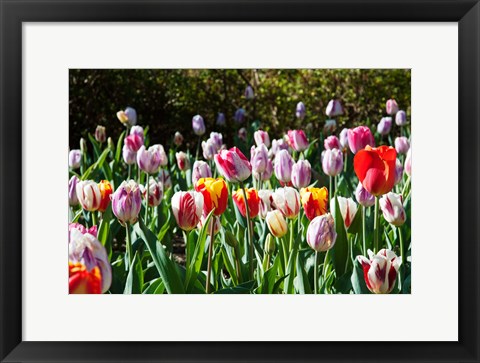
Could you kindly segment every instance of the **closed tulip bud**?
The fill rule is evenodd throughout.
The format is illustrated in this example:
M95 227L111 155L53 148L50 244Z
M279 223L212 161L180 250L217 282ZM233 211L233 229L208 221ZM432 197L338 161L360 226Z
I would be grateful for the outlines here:
M344 114L343 108L340 102L340 101L332 99L333 100L330 100L328 104L325 112L328 117L334 117L342 115Z
M324 145L325 149L337 149L341 150L342 148L340 141L337 136L333 135L329 136L324 140Z
M102 143L106 141L106 128L103 126L99 125L96 127L95 134L95 138L97 142Z
M71 206L75 206L79 204L79 201L76 192L76 187L79 181L80 181L76 175L74 175L70 178L69 183L69 205Z
M161 201L162 201L164 192L163 189L163 185L161 182L157 182L153 177L149 178L149 182L148 187L149 187L148 200L148 205L154 207L160 205ZM145 199L147 192L146 187L142 187L142 193Z
M102 278L100 270L98 267L95 267L90 270L88 270L86 266L80 262L69 262L69 294L102 294Z
M291 180L293 164L293 160L291 156L287 150L280 150L277 154L275 158L274 168L275 174L277 178L282 185L288 185Z
M261 174L257 172L253 171L252 172L253 177L257 180L259 180L266 181L270 179L273 173L273 164L271 160L269 159L267 159L266 163L266 167L264 171Z
M346 198L338 196L337 199L339 206L340 212L346 228L350 227L351 223L352 223L357 212L358 207L356 203L354 202L352 198ZM331 213L335 214L335 200L333 197L330 202L331 203L330 207Z
M138 216L140 212L142 202L141 197L141 191L139 186L133 179L128 181L123 181L117 189L112 195L112 211L122 225L125 225L126 223L133 224L138 220Z
M206 130L204 121L202 116L199 115L195 115L192 119L192 126L193 130L196 135L200 136L204 134Z
M407 138L403 136L399 137L398 136L395 140L395 148L397 152L397 154L406 154L408 151L410 147L410 144Z
M355 156L354 161L354 169L358 178L366 190L370 193L376 196L382 195L387 193L393 188L395 180L395 174L396 152L393 147L383 146L376 148L372 148L368 146L363 150L359 151Z
M271 256L274 254L275 250L276 247L274 238L273 237L269 232L265 240L264 249L265 253L266 253Z
M273 201L277 209L281 211L285 217L291 219L295 218L298 214L300 210L300 197L299 193L295 188L289 187L277 188L272 195Z
M326 187L319 188L311 187L302 188L300 192L301 202L305 212L305 214L311 222L315 217L320 216L326 213L328 208L328 191Z
M389 115L393 115L397 113L399 109L398 106L397 102L393 99L389 99L386 103L386 113Z
M234 121L238 124L240 124L244 122L246 116L246 112L245 109L241 108L240 108L238 109L237 109L234 115Z
M112 152L115 151L115 145L112 138L110 137L108 137L107 142L108 147Z
M259 214L260 202L258 192L253 188L247 189L246 187L245 191L247 198L247 202L249 210L250 219L255 218ZM246 218L246 206L243 191L239 188L232 196L235 203L241 214Z
M137 115L136 110L130 107L128 107L123 111L121 111L117 112L117 117L121 123L125 125L132 126L136 125L137 121Z
M101 292L106 292L110 287L112 279L112 274L111 267L105 247L100 243L96 237L88 233L82 234L78 229L72 228L69 233L69 261L73 263L80 263L84 265L87 271L91 271L98 267L100 272L101 282Z
M411 148L410 148L407 153L405 161L405 173L409 176L411 176L412 170L412 157Z
M183 135L179 132L177 132L179 131L175 132L173 141L176 146L181 146L183 143L184 139Z
M330 134L334 132L336 130L337 126L336 121L333 119L330 119L326 120L323 130L324 134Z
M254 139L257 146L264 145L268 148L269 146L270 148L270 140L269 136L267 132L262 130L258 130L254 132Z
M186 171L186 170L190 169L190 161L187 154L185 152L181 151L176 153L176 157L177 163L178 168L182 171Z
M254 92L253 88L249 85L248 85L245 90L245 91L244 95L247 100L251 100L254 99Z
M395 185L399 183L402 180L404 168L401 161L398 159L396 159L395 174Z
M311 166L308 160L301 159L296 162L292 167L292 179L291 179L293 186L299 189L307 187L310 183L311 179Z
M393 290L401 263L401 258L396 256L396 255L393 251L386 249L381 249L376 256L371 250L368 249L369 259L363 256L357 256L357 259L360 263L363 269L365 282L367 287L372 293L379 294L388 294Z
M103 213L107 208L109 204L111 199L110 197L113 192L112 186L109 181L105 180L101 180L101 181L98 185L100 191L101 197L100 206L99 204L98 210Z
M212 177L212 173L210 167L206 162L198 160L194 162L192 172L192 185L196 185L199 179L204 178L210 178Z
M322 161L322 168L325 174L331 176L337 176L342 172L343 168L343 155L340 149L326 149Z
M246 142L247 138L247 132L246 128L243 127L238 130L238 138L243 141Z
M343 152L345 152L347 149L349 144L348 143L348 130L350 129L345 128L340 132L339 139L340 145Z
M212 223L214 223L214 235L216 235L220 230L221 226L220 217L213 215L212 216L209 221L207 228L206 226L206 231L208 235L212 235L211 234ZM200 230L205 224L206 219L208 215L202 214L202 215L198 224L197 227Z
M250 163L252 167L252 171L259 174L264 173L267 167L268 155L268 151L267 147L263 144L261 144L255 148L256 147L252 145L250 154L251 156Z
M88 150L87 143L85 139L83 138L81 138L80 141L80 149L82 154L86 154Z
M293 149L299 152L303 151L307 149L309 145L308 140L303 130L289 130L288 133L289 142Z
M132 152L136 153L144 144L143 140L140 136L136 134L132 134L132 135L127 136L124 141L124 145Z
M177 223L180 228L186 231L189 231L195 228L198 224L201 218L204 204L204 199L202 194L197 192L192 191L186 192L181 191L174 194L171 200L172 210Z
M90 180L84 181L79 181L76 186L77 197L83 209L92 212L98 210L101 200L101 193L98 184Z
M397 112L395 117L395 121L398 126L404 126L408 123L407 122L406 112L402 110L401 110Z
M162 158L161 151L164 148L159 144L150 146L147 150L143 144L139 150L138 149L137 156L137 163L140 169L148 174L152 174L157 173L160 167L162 162Z
M287 150L288 152L289 147L288 143L285 140L281 139L275 139L272 141L272 145L269 151L269 157L273 159L274 158L275 158L279 151L282 150Z
M273 200L273 191L269 189L258 190L259 204L259 214L262 219L266 218L267 213L272 210L276 208L275 207Z
M380 121L377 126L377 132L382 135L384 136L388 134L389 134L392 124L392 118L390 117L383 117Z
M204 214L207 215L215 208L214 215L219 216L224 213L227 207L228 203L228 190L227 186L225 182L222 178L200 178L195 186L195 190L203 195L203 200Z
M374 138L370 130L367 126L360 126L353 129L348 129L348 144L353 154L355 154L359 151L364 149L368 145L374 148L375 144Z
M242 182L248 178L251 174L251 170L252 168L250 163L243 153L236 147L234 147L228 150L222 150L214 157L217 168L222 176L224 176L229 182L234 183Z
M226 123L226 119L224 113L218 113L216 121L216 125L219 126L224 126Z
M232 232L230 230L226 229L225 232L225 241L230 247L235 248L238 244L238 242L236 238Z
M298 102L296 108L296 117L301 120L303 120L306 114L306 108L303 102Z
M380 198L379 204L384 216L385 220L391 224L398 227L404 224L406 219L406 215L405 210L403 206L403 200L402 195L390 192Z
M143 127L136 125L137 126L132 126L130 130L130 135L134 135L138 136L141 140L141 144L140 146L144 144L144 131Z
M375 203L375 197L366 190L363 186L361 182L360 181L356 189L355 194L356 199L359 204L365 207L369 207L374 205Z
M223 137L221 133L215 132L211 132L210 135L210 139L212 140L213 144L215 147L215 151L217 151L221 149L223 144Z
M284 236L287 232L287 224L283 215L281 211L277 210L273 210L268 212L265 219L270 232L274 236L278 238L280 238Z
M308 227L306 236L307 242L311 248L317 252L324 252L332 248L335 244L337 235L335 229L335 223L332 214L328 213L323 215L315 217L310 223Z
M131 165L135 163L136 161L136 157L137 153L131 150L125 143L122 149L122 154L124 162L128 165Z

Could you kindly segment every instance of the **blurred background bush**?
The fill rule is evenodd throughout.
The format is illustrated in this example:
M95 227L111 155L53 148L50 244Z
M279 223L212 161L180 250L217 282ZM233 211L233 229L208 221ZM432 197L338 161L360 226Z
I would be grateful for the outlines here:
M204 118L208 133L213 130L222 132L227 145L231 146L235 135L241 126L234 123L233 116L239 107L246 109L248 116L247 122L257 121L261 128L269 131L271 138L279 138L287 129L302 128L311 123L311 134L321 133L326 119L325 109L329 100L333 98L339 99L344 106L345 114L337 118L338 132L344 127L352 127L360 124L375 125L385 114L385 101L390 98L395 98L400 108L405 110L410 120L411 71L406 69L253 69L237 70L233 69L155 70L140 69L136 70L77 69L70 70L69 90L70 148L79 148L79 138L93 132L98 124L107 127L107 135L116 140L125 127L117 119L116 112L129 106L135 108L138 115L137 125L148 126L151 143L160 143L168 147L176 130L180 131L191 148L199 139L192 133L191 122L193 115L200 114ZM295 107L300 100L305 104L307 110L305 119L301 122L295 118ZM223 128L215 125L218 112L225 113L227 124ZM247 85L251 85L255 92L255 100L246 100L244 94Z

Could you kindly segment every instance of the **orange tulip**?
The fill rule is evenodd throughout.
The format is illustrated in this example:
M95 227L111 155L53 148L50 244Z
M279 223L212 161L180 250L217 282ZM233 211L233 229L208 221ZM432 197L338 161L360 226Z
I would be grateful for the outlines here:
M195 186L196 191L201 193L204 198L204 214L207 215L215 208L214 215L219 216L224 213L227 207L228 199L228 189L225 181L221 178L200 178Z
M102 282L100 269L97 265L90 271L87 270L86 266L79 262L74 263L69 261L69 294L101 294L102 290Z
M302 188L300 192L301 202L305 211L305 214L310 221L314 219L315 217L323 215L327 212L328 204L328 191L326 187L319 188L311 187Z
M107 208L110 202L110 196L113 192L113 190L111 184L106 180L101 180L101 181L98 185L100 192L101 196L100 205L98 209L99 211L103 213Z
M375 148L366 145L365 149L358 151L354 158L354 169L357 176L365 189L372 195L379 196L387 193L392 190L395 180L395 170L397 154L395 148L388 146L382 146Z
M254 218L258 215L259 211L260 201L257 190L253 188L249 189L245 188L245 192L247 197L247 201L249 209L250 219ZM246 217L246 209L243 192L240 188L234 193L232 197L240 212L242 216Z

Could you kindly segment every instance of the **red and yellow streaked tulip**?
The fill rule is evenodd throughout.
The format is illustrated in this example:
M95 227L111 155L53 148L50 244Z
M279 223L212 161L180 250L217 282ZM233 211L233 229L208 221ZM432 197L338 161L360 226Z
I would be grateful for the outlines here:
M310 221L316 217L322 215L326 213L328 208L328 191L326 187L319 188L311 187L303 188L300 190L301 202L305 212L305 214Z
M249 189L245 188L245 192L246 194L250 217L251 219L256 217L259 213L260 205L260 201L257 190L253 188ZM234 193L232 197L242 216L246 217L246 207L243 192L240 188Z
M83 263L77 262L69 262L69 294L101 294L101 276L100 269L96 267L89 271Z
M101 196L101 199L100 204L98 210L103 213L107 208L109 204L111 199L110 197L113 192L113 190L112 186L109 181L105 180L100 180L102 181L98 184Z
M200 178L195 186L196 191L202 194L204 201L203 206L204 214L207 215L215 208L214 215L218 216L224 213L227 207L228 203L228 189L225 180L221 178Z

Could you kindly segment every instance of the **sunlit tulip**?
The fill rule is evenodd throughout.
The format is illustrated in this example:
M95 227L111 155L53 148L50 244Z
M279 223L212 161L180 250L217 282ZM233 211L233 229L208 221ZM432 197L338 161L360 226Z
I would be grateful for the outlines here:
M112 137L108 137L107 142L108 147L113 153L115 150L115 145L113 141Z
M245 109L241 108L240 108L238 109L237 109L234 115L234 121L238 124L240 124L244 122L246 116L246 112Z
M323 155L322 164L322 168L325 174L331 176L337 176L342 172L343 168L343 155L340 149L327 149Z
M355 128L348 130L348 144L352 153L356 154L359 151L363 149L368 145L374 148L375 144L374 138L370 130L367 126L359 126Z
M106 140L106 128L103 126L99 125L96 127L95 134L95 140L100 143L104 143Z
M300 197L299 193L295 188L289 187L277 188L272 195L273 201L277 209L281 211L285 217L291 219L295 218L298 214L300 210Z
M76 175L74 175L70 178L69 183L69 189L68 187L69 193L68 192L69 200L69 205L71 206L75 206L79 204L79 201L76 192L76 187L79 181L80 181Z
M208 139L211 139L215 147L216 152L217 151L221 149L223 144L223 137L221 133L215 132L211 132L210 134L210 138Z
M179 131L175 132L173 141L176 146L181 146L183 143L184 139L183 135L179 132L177 132Z
M164 148L159 144L150 146L147 150L144 145L138 150L137 155L137 163L140 169L148 174L152 174L157 173L160 167L162 162L162 158L161 151Z
M196 185L199 179L202 178L211 178L212 176L212 172L209 165L206 162L198 160L194 162L192 170L192 185Z
M269 233L265 239L264 248L265 253L266 253L271 256L274 254L276 248L275 241L271 234Z
M132 135L127 136L124 141L125 146L130 150L133 152L137 152L143 145L143 140L140 136L136 134L132 134Z
M379 204L384 216L385 220L391 224L398 227L404 224L406 219L406 215L405 210L403 206L403 200L402 195L389 192L380 198Z
M364 277L367 288L373 293L378 294L387 294L391 292L395 286L399 268L402 262L400 257L398 257L393 251L386 249L382 249L376 255L370 250L368 249L369 259L363 256L357 256L357 259L361 264L364 273Z
M337 199L340 211L346 228L350 227L350 226L354 219L358 209L357 205L352 198L345 198L338 195ZM330 210L333 215L335 212L335 200L333 197L330 202L331 206Z
M252 174L255 179L258 180L266 181L270 179L273 173L273 164L271 160L269 159L268 158L266 162L266 166L265 170L261 174L254 171L252 171Z
M245 91L244 95L247 100L251 100L254 99L254 92L253 88L249 85L248 85L245 90Z
M402 180L404 168L401 161L398 159L396 159L395 174L395 180L394 184L396 185L397 184Z
M69 294L102 294L102 280L101 273L99 268L95 266L92 270L88 270L85 265L79 262L69 262Z
M247 197L247 202L249 210L250 218L253 219L259 214L260 202L257 190L253 188L245 188L245 192ZM240 188L232 196L233 199L242 216L246 217L246 207L243 192Z
M328 117L334 117L342 115L344 114L343 108L340 102L340 101L332 99L333 100L330 100L328 104L325 112Z
M77 149L74 149L69 152L69 167L72 169L77 169L81 166L81 162L82 156L81 150Z
M238 138L243 141L246 141L247 139L247 132L246 128L243 127L238 130Z
M181 151L175 154L178 168L182 171L185 171L189 169L190 167L190 161L187 154L185 152Z
M130 107L128 107L123 111L121 111L117 112L117 117L122 124L132 126L136 125L137 121L137 115L136 110Z
M308 140L303 130L289 130L288 133L289 142L293 149L299 152L303 151L307 149L309 145Z
M204 134L206 130L204 121L202 116L199 115L195 115L192 119L192 126L193 130L196 135L200 136Z
M269 158L273 159L274 158L275 158L279 151L282 150L287 150L288 152L289 147L288 143L283 139L275 139L272 141L272 145L269 151Z
M83 209L92 212L98 210L101 200L101 193L98 185L95 181L87 180L85 181L79 181L76 186L77 197Z
M392 124L392 117L383 117L380 121L377 126L377 132L382 135L384 136L388 134L389 134Z
M112 186L109 181L105 180L101 180L99 184L98 185L100 191L101 197L100 206L99 204L98 210L103 213L107 208L110 202L110 197L113 192Z
M137 126L132 126L130 130L130 135L137 135L142 141L142 145L144 142L144 131L143 127L136 125Z
M74 228L69 231L69 261L75 263L80 262L86 267L88 271L92 271L95 267L99 268L101 275L101 292L106 292L110 287L112 280L112 272L111 267L105 247L100 242L96 237L88 233L83 234L78 229Z
M148 205L153 207L158 206L161 202L164 194L163 185L161 182L157 182L154 178L150 177L148 187L149 187L148 196ZM145 198L146 198L147 192L146 187L142 187L142 193L144 197Z
M254 132L254 139L257 146L264 144L267 148L270 147L270 140L269 136L267 132L262 130L258 130Z
M204 199L202 194L197 192L191 191L186 192L180 191L174 194L171 200L172 210L177 223L180 228L186 231L189 231L195 228L198 224L201 218L204 204Z
M87 153L88 147L87 149L87 144L86 140L82 137L80 140L80 150L83 156L84 155Z
M319 188L311 187L303 188L300 191L301 202L305 212L305 214L309 220L313 220L316 217L322 215L326 213L328 208L328 191L326 187Z
M214 223L214 235L215 235L219 232L221 228L221 224L220 217L213 215L212 216L209 221L206 231L208 235L211 235L211 231L212 223ZM200 229L204 227L206 219L208 215L202 214L202 215L198 224L196 228Z
M203 211L206 216L215 208L214 215L218 216L224 213L227 207L228 203L228 189L225 181L221 178L200 178L195 185L195 190L203 195L204 204L203 202L204 209Z
M333 135L329 135L324 141L324 148L327 149L342 149L342 147L340 143L340 141L337 136Z
M236 146L228 150L222 150L217 154L215 156L215 161L217 168L222 176L224 176L229 182L234 183L242 182L248 178L251 174L252 167L249 161L244 155Z
M128 181L123 181L117 189L112 195L112 211L123 226L126 223L133 224L137 221L141 208L142 201L141 198L141 191L139 186L133 179Z
M257 147L253 146L252 145L251 150L250 154L251 156L250 160L250 163L252 167L252 171L259 174L264 173L267 167L268 157L268 151L267 147L263 144L261 144Z
M160 169L159 173L158 174L158 179L163 185L164 190L166 190L172 187L172 184L170 174L168 170L166 169Z
M356 175L366 190L376 196L382 195L387 193L393 188L395 180L395 166L397 153L393 147L385 146L381 146L377 148L372 148L368 146L363 150L359 151L355 156L354 161L354 167Z
M340 132L339 139L340 145L343 152L345 152L347 149L349 144L348 143L348 130L350 129L345 128Z
M400 110L396 113L395 117L395 121L398 126L405 126L407 123L406 111Z
M287 232L287 224L284 216L281 211L277 210L273 210L268 212L265 219L270 232L274 237L280 238L284 236Z
M332 248L335 244L337 235L335 229L335 223L332 214L328 213L323 215L315 217L310 223L307 229L306 239L308 244L314 251L319 252L324 252Z
M220 126L224 126L226 123L226 119L224 113L218 113L216 121L216 125Z
M207 160L213 160L214 157L217 151L216 146L213 141L213 140L209 138L205 141L202 141L201 145L202 149L203 157Z
M287 150L280 150L277 154L275 158L274 169L276 177L282 185L287 185L291 182L293 164L294 164L293 160L291 156Z
M296 108L296 113L295 113L297 118L301 120L303 120L306 114L306 108L303 102L298 102Z
M164 148L163 145L159 144L155 144L157 145L154 145L157 149L160 156L160 165L163 166L167 166L168 164L168 158Z
M325 124L323 130L324 134L329 134L333 133L336 129L337 128L337 124L335 120L333 119L329 119L325 121Z
M374 205L375 203L375 196L374 196L367 191L363 186L361 182L360 181L356 189L355 194L356 199L359 204L365 207L369 207Z
M397 154L406 154L408 151L410 147L410 144L407 138L407 137L402 136L396 138L394 144L395 142L395 148L397 152Z
M393 115L397 113L399 109L398 106L397 102L393 99L389 99L386 103L386 113L389 115Z
M136 161L136 157L137 153L130 149L125 143L122 149L122 156L124 161L127 165L131 165L135 163Z
M412 170L411 171L412 165L412 157L411 148L410 148L407 153L405 161L405 173L409 176L411 176Z
M87 229L86 227L79 223L70 223L69 226L69 234L72 229L76 229L82 233L83 234L89 233L95 237L97 237L98 230L96 225L92 226Z
M258 191L259 202L259 213L260 217L264 219L269 211L275 209L275 203L274 205L272 194L273 196L273 191L269 189L263 189Z
M307 187L310 183L311 179L311 166L308 160L300 159L292 166L292 175L291 179L292 183L295 188L299 189Z

